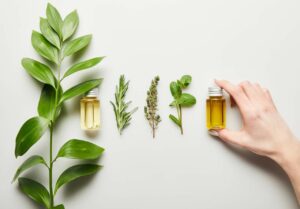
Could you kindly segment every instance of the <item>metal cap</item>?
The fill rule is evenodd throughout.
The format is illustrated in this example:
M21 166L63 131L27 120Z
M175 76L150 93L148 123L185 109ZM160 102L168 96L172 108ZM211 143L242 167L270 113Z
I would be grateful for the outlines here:
M223 89L217 86L213 86L215 87L209 87L208 90L208 95L211 96L223 96Z
M99 92L99 88L97 87L95 88L94 88L87 92L85 96L88 97L98 97Z

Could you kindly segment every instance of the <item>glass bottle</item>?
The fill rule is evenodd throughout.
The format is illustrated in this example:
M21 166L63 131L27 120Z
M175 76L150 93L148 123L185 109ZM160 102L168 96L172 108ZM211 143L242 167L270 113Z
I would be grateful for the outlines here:
M94 88L88 92L87 93L81 100L80 102L81 122L81 128L84 130L98 130L100 127L100 102L98 98L98 88Z
M223 89L219 87L209 87L208 92L208 98L206 101L206 119L207 129L211 130L215 130L222 129L226 127L226 101L223 95Z

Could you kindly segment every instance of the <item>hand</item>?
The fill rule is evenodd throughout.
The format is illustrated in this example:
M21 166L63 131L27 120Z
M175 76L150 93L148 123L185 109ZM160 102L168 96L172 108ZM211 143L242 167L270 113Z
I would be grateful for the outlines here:
M217 79L216 84L222 88L231 95L238 107L241 113L243 121L243 126L241 130L237 131L232 131L227 129L219 130L217 135L224 141L240 146L260 155L269 157L279 163L293 150L299 152L299 148L300 146L298 141L284 121L276 108L269 91L263 88L259 84L255 84L245 81L238 85L234 85L227 81Z

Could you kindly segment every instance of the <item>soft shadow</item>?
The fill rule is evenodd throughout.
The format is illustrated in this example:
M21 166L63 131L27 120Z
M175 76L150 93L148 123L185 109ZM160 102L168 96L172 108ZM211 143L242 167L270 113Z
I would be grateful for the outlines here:
M86 52L90 47L91 44L88 45L84 48L77 52L71 56L71 61L73 62L77 62Z
M63 193L64 197L67 199L68 199L75 195L83 189L81 188L88 187L96 177L96 175L100 175L97 173L102 171L100 170L103 168L99 168L101 169L96 173L90 176L83 177L72 182L65 186Z
M294 192L292 188L291 182L290 182L288 177L286 174L279 165L272 160L266 157L260 156L253 153L244 149L229 144L219 139L218 137L209 135L210 136L221 143L222 143L225 148L242 159L245 163L253 165L257 167L261 170L268 173L268 174L273 176L275 178L280 182L285 185L288 191L294 196Z
M23 195L24 197L25 198L30 200L29 202L28 200L29 204L31 204L30 208L43 209L46 207L42 207L44 206L38 204L32 200L27 197L21 190L19 186L17 187L17 191ZM22 208L21 206L20 208Z

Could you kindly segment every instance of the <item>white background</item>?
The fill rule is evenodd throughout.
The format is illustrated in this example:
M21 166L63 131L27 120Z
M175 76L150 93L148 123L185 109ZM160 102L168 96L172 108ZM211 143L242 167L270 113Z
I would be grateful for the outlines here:
M239 209L286 208L297 209L296 200L287 177L275 163L247 152L228 146L207 134L205 126L205 102L208 86L212 84L213 78L224 78L236 83L246 80L259 82L271 90L278 108L292 129L299 130L300 116L299 82L300 54L300 2L296 0L253 0L249 1L233 0L90 0L52 1L64 16L74 9L79 10L80 24L76 35L93 34L92 44L78 60L82 60L96 56L108 56L97 68L85 73L83 72L68 78L64 84L65 89L85 79L104 76L104 82L100 90L102 121L102 129L97 136L88 135L79 128L79 98L67 102L63 117L56 129L54 137L54 147L55 153L62 144L71 138L87 139L104 147L106 151L100 162L105 167L94 177L78 181L62 189L57 195L56 203L64 203L67 209L155 209L217 209L222 208ZM32 57L40 60L30 45L31 29L38 30L39 17L44 16L47 2L40 0L1 0L0 24L1 28L0 51L1 58L0 149L0 193L1 209L39 208L20 192L16 184L11 184L11 180L16 169L26 158L33 154L43 154L48 160L48 133L25 156L14 159L15 136L23 122L36 114L36 108L40 92L40 84L33 80L22 68L20 63L21 57ZM199 103L183 112L185 134L181 136L179 130L168 118L168 114L176 111L168 106L172 99L168 87L171 81L179 78L184 74L191 74L194 80L187 91L197 97ZM119 75L124 73L131 82L127 98L134 101L132 107L139 106L139 111L134 114L132 124L121 137L117 133L112 108L110 104ZM146 91L154 75L160 75L159 94L160 113L163 120L159 127L156 140L152 140L150 130L143 114ZM44 168L38 167L24 174L47 185L47 174ZM240 128L240 118L236 109L228 109L228 127L235 129ZM55 178L74 161L59 160L55 168ZM68 60L62 68L67 68Z

